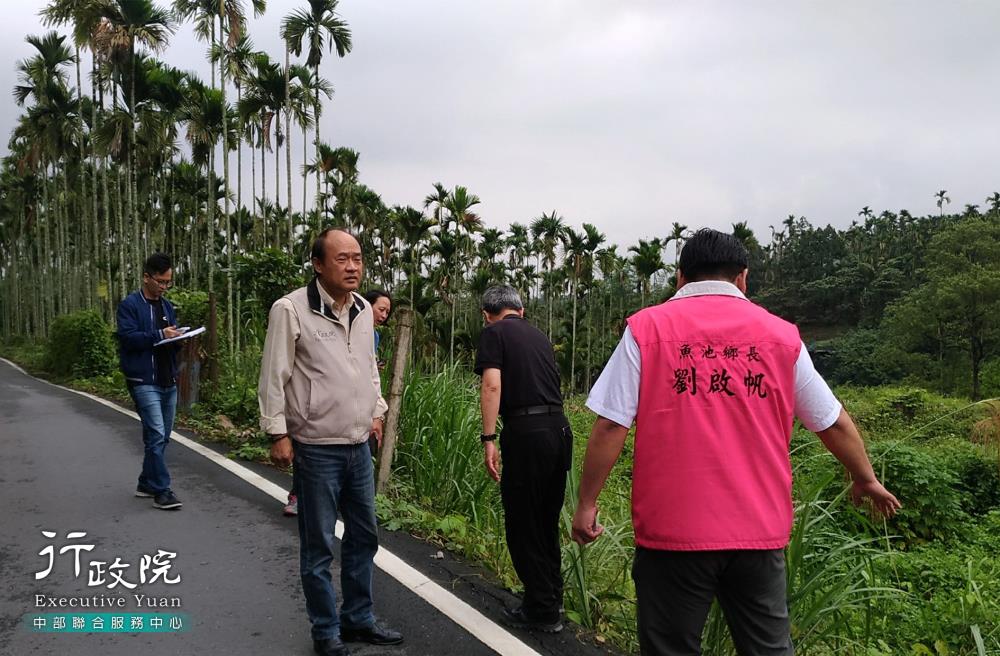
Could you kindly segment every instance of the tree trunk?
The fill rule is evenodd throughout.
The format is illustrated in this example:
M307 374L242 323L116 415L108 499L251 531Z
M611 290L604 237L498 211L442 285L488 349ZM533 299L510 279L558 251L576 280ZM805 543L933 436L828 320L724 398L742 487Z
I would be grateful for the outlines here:
M459 299L455 273L456 267L452 266L452 276L451 285L453 288L452 294L450 336L449 361L449 366L454 366L455 325L456 311Z
M233 247L231 213L229 200L230 190L228 116L226 89L226 50L224 44L218 49L221 54L219 69L220 87L222 102L222 146L224 181L224 208L226 239L227 265L226 279L227 283L226 319L227 329L227 341L230 355L235 354L233 306L234 308L233 269ZM222 43L226 42L226 35L222 21L220 16L220 34Z
M548 336L551 342L554 335L552 329L553 311L552 274L552 267L550 264L548 271L548 280L546 286L547 289L546 294L546 300L548 312Z
M981 340L974 336L970 337L970 350L972 366L972 400L977 401L981 399L980 383L981 365L983 358L983 350Z
M279 138L280 124L280 112L275 112L274 120L275 124L274 158L275 168L275 195L274 200L275 222L275 234L274 247L280 249L281 242L280 229L280 218L281 214L280 195L280 142Z
M292 177L291 154L291 111L290 88L290 57L289 48L286 41L285 48L285 138L287 192L286 199L288 210L289 225L288 230L288 238L289 252L294 255L294 226L292 206Z
M397 439L400 414L407 362L411 344L411 337L413 326L413 308L400 308L396 323L397 328L395 341L392 374L387 402L388 408L381 447L379 451L377 492L382 493L390 477L393 458Z
M586 311L587 317L587 336L585 386L585 390L590 390L592 378L592 333L593 323L592 298L595 288L595 281L593 277L593 273L591 273L590 290L587 295Z
M575 361L576 345L577 323L577 302L578 280L574 275L573 286L572 332L571 341L571 362L570 389L571 395L575 390Z
M215 187L214 183L215 145L212 144L209 152L206 175L207 204L206 213L206 254L207 260L208 290L209 294L214 294L215 260L215 237L216 233L215 216L215 199L214 195Z
M103 241L100 235L100 224L98 199L99 195L97 178L99 166L95 150L91 141L90 153L92 206L91 216L93 227L94 240L93 249L93 256L97 258L98 265L95 269L96 276L105 286L105 298L101 299L102 314L105 319L109 319L110 313L108 301L111 287L108 276L104 275L105 270L110 271L110 258L107 253L107 246L111 236L105 231ZM92 87L91 118L91 124L94 130L98 127L97 110L97 105L93 88ZM92 86L100 86L97 82L96 54L92 59Z
M302 215L304 223L308 224L307 187L308 179L303 171L302 186L303 191L302 200ZM307 132L305 122L302 126L303 152L303 166L308 165L307 140ZM321 223L318 212L316 212L315 224L315 234L319 233Z
M244 125L242 115L238 115L237 150L237 204L236 241L239 248L244 249L242 230L242 148ZM236 280L235 295L235 313L234 340L238 350L241 344L240 324L241 308L241 290L239 280ZM238 77L234 80L237 92L237 108L241 103L242 99L240 83Z
M47 334L47 328L52 316L52 307L51 260L50 254L54 253L49 240L51 212L48 176L48 169L47 164L42 167L41 173L44 214L44 218L41 248L39 252L39 261L41 272L41 282L46 291L44 292L43 319L42 324L43 334ZM41 213L36 211L36 221L42 217Z
M267 216L263 204L266 200L266 167L265 136L262 131L261 140L261 189L260 200L262 205L261 209L262 221L262 244L266 246L269 240L269 236L267 222ZM262 120L262 129L265 126Z
M132 226L132 240L131 245L132 249L133 277L137 275L141 268L140 254L138 248L138 215L136 209L137 196L136 161L136 132L135 89L136 73L134 40L130 44L130 56L131 78L129 86L130 100L130 123L131 131L128 152L128 165L127 180L128 188L126 194L129 218Z
M320 177L321 173L318 164L320 160L320 122L321 108L319 94L319 81L318 62L314 67L314 82L315 86L314 109L315 150L317 166L316 173L316 210L320 211Z
M114 200L115 214L115 218L117 223L116 242L119 264L118 268L119 274L119 300L126 295L127 286L126 285L126 263L125 236L124 227L121 170L123 167L120 165L115 168L115 196Z

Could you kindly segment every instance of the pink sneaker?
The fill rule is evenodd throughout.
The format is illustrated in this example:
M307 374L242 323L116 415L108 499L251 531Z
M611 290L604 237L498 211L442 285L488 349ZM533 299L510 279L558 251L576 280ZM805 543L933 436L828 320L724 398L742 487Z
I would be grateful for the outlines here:
M284 516L297 516L297 498L295 494L290 492L288 495L288 503L284 506L283 511Z

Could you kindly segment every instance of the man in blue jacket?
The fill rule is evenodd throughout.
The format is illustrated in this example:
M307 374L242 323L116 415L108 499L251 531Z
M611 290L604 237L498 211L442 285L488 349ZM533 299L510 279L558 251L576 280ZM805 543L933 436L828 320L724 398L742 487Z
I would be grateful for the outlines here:
M162 295L173 286L171 259L163 253L155 253L145 261L142 287L122 300L117 309L117 332L121 367L142 424L144 447L144 460L135 495L139 497L152 498L154 507L167 510L180 508L182 504L172 491L164 454L172 429L177 402L176 377L176 348L174 344L155 346L161 340L178 336L182 333L176 329L176 315L173 307Z

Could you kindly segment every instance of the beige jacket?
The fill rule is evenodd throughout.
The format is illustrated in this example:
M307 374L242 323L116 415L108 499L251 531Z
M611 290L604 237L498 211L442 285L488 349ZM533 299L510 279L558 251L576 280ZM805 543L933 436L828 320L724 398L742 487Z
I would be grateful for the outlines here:
M288 433L294 440L309 444L356 444L368 440L373 418L382 416L388 408L381 395L379 374L375 357L373 315L370 305L359 294L352 294L355 303L335 313L332 299L315 279L305 287L296 290L276 301L270 311L258 389L262 431L272 435Z

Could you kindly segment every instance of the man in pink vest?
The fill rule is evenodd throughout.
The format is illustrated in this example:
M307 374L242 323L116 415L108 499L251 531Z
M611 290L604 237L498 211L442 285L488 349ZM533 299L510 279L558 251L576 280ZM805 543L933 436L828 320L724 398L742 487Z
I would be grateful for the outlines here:
M852 497L856 504L868 497L876 511L891 517L901 504L878 482L854 423L814 368L796 327L745 299L749 254L734 236L706 229L695 234L684 246L678 266L677 293L668 301L631 316L621 341L591 392L586 405L599 415L588 443L573 524L573 538L582 545L595 540L604 529L597 522L597 497L622 449L630 426L636 424L633 473L632 508L637 553L633 564L641 654L650 655L700 654L702 632L712 600L718 597L739 654L792 654L783 550L789 540L793 519L789 444L795 416L817 436L852 476Z

